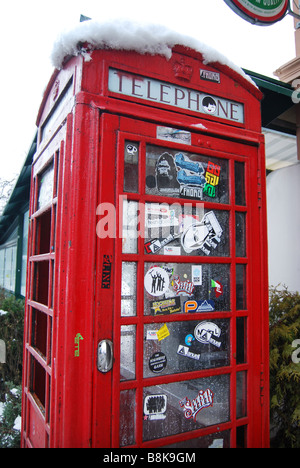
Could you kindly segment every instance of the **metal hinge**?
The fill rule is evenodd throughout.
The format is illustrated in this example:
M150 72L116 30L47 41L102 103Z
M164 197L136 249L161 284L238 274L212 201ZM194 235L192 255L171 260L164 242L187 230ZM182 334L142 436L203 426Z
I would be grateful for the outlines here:
M264 403L264 372L264 368L263 364L261 364L260 379L260 400L262 407Z
M261 208L262 206L262 200L261 183L261 172L259 169L257 172L257 185L258 203L258 207Z

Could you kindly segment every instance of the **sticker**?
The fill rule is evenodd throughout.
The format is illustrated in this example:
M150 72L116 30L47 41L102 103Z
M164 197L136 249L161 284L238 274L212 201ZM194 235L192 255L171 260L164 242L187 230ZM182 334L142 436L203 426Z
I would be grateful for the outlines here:
M168 247L164 247L164 255L181 255L181 249L180 247L172 246L166 246Z
M183 345L179 345L178 347L177 354L190 358L197 360L200 360L201 355L190 352L189 347Z
M179 223L178 218L175 217L175 209L170 210L169 206L156 204L146 204L145 211L145 226L148 228L165 227L174 226L178 226Z
M138 148L133 144L130 144L130 143L126 145L126 150L128 154L133 156L134 154L138 152Z
M80 340L83 340L83 338L80 333L76 333L78 334L76 335L74 340L75 346L74 356L79 358L80 352L79 346Z
M181 215L180 213L179 218L180 231L183 232L192 224L200 221L200 219L198 215L194 215L186 214L188 215L182 214Z
M157 330L147 330L146 340L156 340L158 339L157 334Z
M159 239L157 238L151 240L144 245L146 253L155 253L162 249L163 247L179 237L181 235L179 234L170 234L168 237Z
M159 395L147 395L144 400L144 409L143 407L144 415L144 420L161 420L166 418L166 415L165 415L167 407L167 396L162 394L157 394Z
M188 313L207 312L214 311L215 309L214 305L214 301L210 300L198 301L193 300L189 300L184 303L184 313Z
M215 100L210 96L206 96L202 101L202 106L204 110L207 114L215 114L215 113L217 109L217 104Z
M156 174L156 179L157 189L162 192L168 194L172 193L177 194L179 193L180 184L177 180L177 169L172 155L166 152L157 159L155 170Z
M209 161L207 166L207 170L205 176L206 182L207 182L204 188L204 193L211 197L215 197L216 195L216 191L215 187L219 184L219 179L221 168L220 166L213 163L213 162Z
M175 298L170 298L160 301L154 301L150 302L150 306L153 311L154 311L154 315L160 315L176 313L180 313L181 311L181 302L179 297L173 297Z
M152 267L146 274L144 280L144 285L146 290L150 295L155 296L160 296L166 293L169 287L169 277L167 272L163 268L159 267Z
M223 285L220 283L216 281L211 279L211 287L215 289L215 294L217 299L220 295L224 294L223 293Z
M187 180L193 179L197 175L199 178L196 183L191 184L193 185L205 185L205 183L203 179L205 179L204 177L200 177L204 172L204 168L201 162L197 162L191 161L188 157L183 155L183 153L177 153L175 156L175 162L176 166L179 171L188 171L184 173L187 175ZM178 179L178 173L177 175L177 180L180 181L180 176ZM201 182L200 184L200 180L201 178ZM185 183L185 181L182 182Z
M212 449L213 448L220 449L224 447L224 443L223 439L214 439L212 443L211 444L208 448Z
M192 281L195 286L201 286L202 284L202 266L200 265L192 265Z
M176 143L191 144L191 133L185 130L182 130L168 127L158 126L157 127L157 139L165 140L170 141L176 141Z
M223 231L213 211L210 211L204 215L201 221L189 223L184 231L179 230L179 232L173 234L169 234L166 238L158 238L152 239L144 244L146 254L147 253L156 253L164 247L175 240L179 239L182 247L187 254L199 249L208 256L211 252L211 249L215 249L220 242ZM181 223L181 227L186 225Z
M191 401L190 399L186 397L179 402L180 407L184 408L184 415L187 420L193 418L196 422L196 417L199 412L203 409L208 407L213 406L213 402L214 396L213 392L208 388L206 391L200 390L196 398Z
M102 270L101 288L106 289L110 289L111 283L112 263L112 255L103 255Z
M209 81L217 83L220 83L220 73L212 71L201 69L200 70L200 78L203 80Z
M172 282L172 284L173 288L176 293L177 296L182 295L187 295L191 296L193 293L195 287L193 283L189 280L181 281L179 275L175 276Z
M170 333L168 329L166 324L164 324L157 332L157 337L159 341L161 341L166 338L170 335Z
M182 234L181 238L181 242L182 246L188 254L194 250L200 249L207 255L209 255L212 248L216 248L221 239L223 231L213 211L209 211L211 212L206 213L202 219L200 223L194 223Z
M192 343L195 339L193 335L192 334L188 334L185 338L185 343L187 346L191 346Z
M219 340L221 333L221 329L215 324L211 322L207 321L204 321L200 323L195 327L194 333L196 340L204 344L212 344L217 347L220 348L221 344L222 344L220 338Z
M154 219L150 218L146 218L145 223L145 227L148 228L154 228L165 227L178 226L178 219L173 216L172 213L170 218L164 217ZM172 210L173 212L174 214L174 210Z
M195 198L202 199L203 189L206 184L206 180L204 176L205 171L203 166L201 162L196 162L192 161L181 153L175 154L175 163L178 171L177 174L177 180L180 185L180 195L183 197L190 197Z
M165 368L167 364L167 358L165 354L161 352L157 352L153 354L149 360L149 366L150 370L154 373L158 373L162 372Z

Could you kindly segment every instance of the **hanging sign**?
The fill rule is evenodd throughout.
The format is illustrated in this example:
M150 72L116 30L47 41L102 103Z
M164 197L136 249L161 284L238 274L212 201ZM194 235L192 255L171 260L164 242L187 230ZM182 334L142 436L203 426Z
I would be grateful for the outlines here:
M288 10L289 6L289 0L224 0L227 5L236 13L241 17L247 21L253 24L264 25L272 24L276 22L281 20L286 14Z

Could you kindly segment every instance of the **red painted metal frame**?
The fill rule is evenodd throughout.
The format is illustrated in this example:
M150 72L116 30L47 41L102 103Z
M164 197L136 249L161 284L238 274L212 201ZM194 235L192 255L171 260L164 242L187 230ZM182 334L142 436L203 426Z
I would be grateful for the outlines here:
M231 446L236 446L236 427L247 425L247 447L268 447L268 305L266 239L266 212L264 150L263 138L260 132L260 91L235 72L220 64L204 67L221 73L221 84L200 82L196 72L189 84L174 78L173 66L176 61L185 60L196 69L203 66L201 54L177 46L170 62L161 57L143 56L130 52L94 51L90 63L80 57L71 59L60 74L55 72L47 88L38 117L40 140L33 168L30 214L32 218L29 235L29 263L27 283L27 310L25 318L22 445L27 446L74 447L119 447L119 396L122 389L136 388L136 447L157 447L228 429L231 433ZM230 214L230 257L201 257L201 263L226 263L230 265L231 279L231 310L214 313L214 318L230 318L230 363L228 367L143 379L143 324L198 319L200 314L155 317L143 315L143 296L144 262L166 260L160 255L147 256L143 253L143 238L139 239L139 254L123 254L121 237L100 239L96 236L97 208L100 204L109 203L116 207L116 230L118 234L122 220L120 196L123 192L123 151L125 138L140 141L139 193L125 196L140 203L166 201L183 203L182 199L154 197L145 194L145 157L146 143L156 143L156 124L181 128L191 131L192 144L179 146L184 151L227 158L229 162L230 200L228 205L206 203L206 208L227 210ZM230 420L217 426L146 442L142 441L143 386L164 383L226 373L231 375ZM108 90L108 72L109 66L155 78L242 102L245 107L245 121L242 125L177 109L118 95ZM58 190L52 204L56 211L56 225L51 224L52 234L56 240L55 253L50 252L38 258L34 255L36 238L34 224L41 213L36 213L37 179L43 168L60 148ZM135 324L137 328L136 381L120 382L119 373L120 349L120 325ZM125 260L137 262L138 300L136 317L120 317L121 262ZM46 259L54 270L53 304L35 304L32 299L36 280L30 265ZM31 345L31 309L33 305L52 319L52 338L47 327L47 349L51 349L51 359L43 360ZM43 413L35 401L28 381L32 379L29 356L43 365L51 379L46 391L47 409ZM235 261L247 265L247 310L235 311ZM236 259L234 211L247 212L247 257ZM103 338L114 342L114 370L103 375L96 368L97 344ZM236 342L235 317L247 317L247 363L235 364ZM236 420L236 371L247 371L247 416ZM234 198L234 161L245 161L246 207L236 206ZM112 262L112 283L110 289L100 288L103 258L108 255ZM60 104L61 110L53 125L49 137L42 135L47 119ZM198 262L199 258L169 256L168 262ZM63 91L70 82L72 86L73 98L64 105ZM78 333L82 336L79 355L75 354L74 340ZM179 145L160 140L158 145L175 148ZM57 82L62 84L59 97L53 92ZM205 124L206 130L196 129L198 123ZM33 437L33 426L38 436ZM50 277L49 291L53 288Z

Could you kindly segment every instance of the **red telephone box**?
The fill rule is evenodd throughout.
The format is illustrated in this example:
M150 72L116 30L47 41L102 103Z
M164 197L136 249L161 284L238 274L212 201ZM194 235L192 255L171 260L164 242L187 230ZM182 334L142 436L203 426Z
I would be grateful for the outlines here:
M260 124L260 91L239 73L220 63L204 64L202 53L176 45L169 60L162 56L104 49L70 58L60 71L56 70L49 83L38 115L38 145L33 165L30 210L29 253L25 325L22 447L163 447L178 448L227 447L267 447L269 442L268 405L268 309L264 141Z

